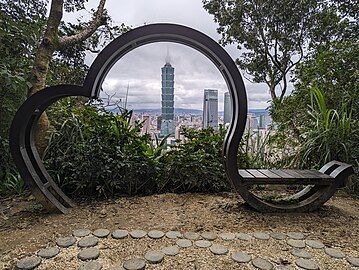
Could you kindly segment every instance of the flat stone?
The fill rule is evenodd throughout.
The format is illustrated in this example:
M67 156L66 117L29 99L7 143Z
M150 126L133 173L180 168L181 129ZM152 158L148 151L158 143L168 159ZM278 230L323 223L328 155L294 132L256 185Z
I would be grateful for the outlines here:
M325 246L322 242L314 240L305 240L305 243L310 247L317 249L321 249L325 247Z
M200 248L207 248L211 246L213 244L210 241L206 240L198 240L194 242L194 245Z
M341 251L337 249L331 248L326 248L324 249L325 253L334 258L341 259L345 257L345 254Z
M94 231L93 234L95 236L99 238L106 238L110 233L111 232L107 229L98 229Z
M158 251L147 251L145 255L145 259L149 262L153 264L156 264L162 262L163 258L164 258L164 254L162 252Z
M197 240L201 237L200 236L198 233L194 232L187 232L183 234L184 238L191 240Z
M169 231L166 233L166 237L170 239L174 239L182 237L182 234L178 231Z
M78 254L78 258L85 261L88 260L93 260L98 258L100 254L99 249L94 247L90 247L92 248L88 248L81 250Z
M297 232L291 232L287 233L287 236L292 239L299 240L301 240L305 238L305 235L303 233Z
M296 265L307 270L318 270L319 268L319 266L312 260L302 258L298 258L295 262Z
M176 243L179 247L184 248L190 247L192 246L192 242L190 240L186 239L178 239L176 242Z
M147 232L142 230L134 230L129 233L132 238L139 239L145 237L147 234Z
M273 269L273 266L268 260L260 258L256 258L252 260L252 262L253 266L259 269L264 270L269 270Z
M127 237L129 233L128 232L127 230L122 230L116 229L118 230L113 231L111 235L113 237L111 238L118 239L122 239Z
M249 254L242 252L235 252L231 254L231 257L233 261L240 263L247 263L251 261L251 256Z
M78 237L83 237L87 236L91 234L91 231L88 229L77 229L73 231L73 236Z
M270 238L269 234L260 232L256 232L254 234L253 232L253 236L257 239L262 240L269 240Z
M37 255L43 258L49 259L50 258L54 257L59 254L60 250L58 247L48 247L50 248L45 248L38 251Z
M287 236L283 233L276 232L272 232L271 234L270 232L270 236L274 239L278 240L282 240L286 239Z
M79 270L101 270L103 268L102 264L98 263L100 262L94 261L90 261L88 262L87 262L83 264L79 267Z
M359 257L348 256L347 259L347 260L351 265L355 267L359 267Z
M58 238L56 241L56 243L59 247L66 248L67 248L75 244L77 240L75 237L71 236L67 237Z
M312 255L306 251L302 249L296 249L296 248L292 250L291 254L297 257L302 258L308 259L312 258Z
M281 265L277 266L273 269L276 270L295 270L294 267L293 267L289 265Z
M216 255L223 255L227 254L229 250L228 249L228 248L222 245L216 244L213 245L209 248L212 253Z
M287 244L295 248L305 248L305 242L302 240L288 239L287 242Z
M231 233L221 233L219 236L220 238L226 241L230 241L235 239L236 238L235 234Z
M27 257L19 260L16 264L17 269L21 269L26 270L34 269L41 264L41 260L39 257L35 256L30 256L32 257Z
M179 252L179 248L176 246L167 246L169 247L164 247L162 250L162 251L165 255L174 256L178 254Z
M126 260L123 264L123 268L127 270L141 270L145 269L146 263L144 259L138 258L132 258L134 259Z
M216 239L217 237L217 235L213 233L209 232L204 232L201 234L202 238L204 238L206 240L212 241Z
M252 238L252 236L248 234L242 233L237 233L236 236L237 239L246 241L250 241Z
M98 239L97 237L89 236L87 237L85 237L81 239L78 243L78 247L84 248L96 246L97 245L99 240Z
M164 232L157 230L153 230L148 232L148 236L153 239L158 239L162 238L165 234Z

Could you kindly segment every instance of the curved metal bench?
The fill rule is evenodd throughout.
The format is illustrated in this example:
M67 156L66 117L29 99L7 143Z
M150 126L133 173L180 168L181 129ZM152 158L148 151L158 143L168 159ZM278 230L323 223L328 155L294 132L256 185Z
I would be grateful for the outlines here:
M82 96L90 98L98 98L103 81L112 66L127 53L140 46L156 42L174 42L189 46L202 53L213 62L224 78L231 96L232 104L232 119L225 138L223 148L224 163L227 176L241 196L252 206L261 211L310 211L318 208L330 198L338 188L345 184L349 175L353 173L353 168L348 165L334 161L326 165L318 172L313 171L279 170L238 170L237 157L239 144L244 132L247 115L247 98L244 83L236 65L230 56L216 41L196 30L184 26L172 24L153 24L136 28L118 37L105 47L92 64L82 86L74 85L60 85L46 88L28 98L18 110L13 120L10 132L10 148L15 163L23 179L30 187L33 193L44 206L51 209L57 209L64 213L71 207L75 205L61 190L52 179L44 166L35 146L33 133L40 115L52 104L62 98L72 96ZM251 193L250 186L257 184L299 184L308 186L290 198L288 205L276 204L267 202Z

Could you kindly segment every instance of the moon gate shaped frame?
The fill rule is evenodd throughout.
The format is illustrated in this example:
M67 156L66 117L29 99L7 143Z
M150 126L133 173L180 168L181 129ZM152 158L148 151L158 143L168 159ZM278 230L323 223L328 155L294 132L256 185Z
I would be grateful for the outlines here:
M219 70L226 82L232 101L232 119L225 138L223 148L223 160L228 178L240 195L253 207L262 211L306 211L316 209L318 204L322 204L332 196L338 185L334 184L327 186L309 186L295 195L299 202L290 206L268 203L251 193L245 180L239 173L237 162L238 147L245 129L247 114L247 100L245 88L242 78L236 65L227 52L215 41L201 32L184 26L172 24L152 24L133 29L117 38L104 48L92 64L86 77L83 86L73 85L59 85L46 88L29 97L19 109L14 118L10 132L10 145L12 156L22 177L29 186L37 199L48 209L57 209L64 213L71 207L75 205L59 188L46 170L36 148L34 140L34 131L39 118L44 111L52 104L61 98L73 96L81 96L95 99L99 97L101 86L107 74L113 65L126 54L134 49L143 45L158 42L173 42L188 46L200 52L210 59Z

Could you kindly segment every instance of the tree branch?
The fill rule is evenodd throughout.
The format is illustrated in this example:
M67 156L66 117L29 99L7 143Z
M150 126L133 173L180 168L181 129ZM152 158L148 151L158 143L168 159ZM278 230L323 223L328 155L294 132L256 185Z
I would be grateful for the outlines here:
M90 21L88 26L80 32L76 34L69 36L61 37L59 40L59 48L62 48L67 47L75 43L77 43L85 40L91 36L101 25L105 25L107 23L107 19L104 15L104 8L106 1L107 0L100 0L100 2L92 20L93 21Z

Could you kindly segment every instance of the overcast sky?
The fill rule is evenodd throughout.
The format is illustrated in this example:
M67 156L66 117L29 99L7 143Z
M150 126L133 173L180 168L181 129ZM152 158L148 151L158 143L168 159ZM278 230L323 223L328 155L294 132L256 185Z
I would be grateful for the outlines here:
M203 90L207 88L219 90L219 110L223 111L223 96L227 89L225 82L220 73L209 59L193 49L176 43L154 43L137 48L126 55L115 64L104 81L103 88L107 94L116 94L116 98L124 98L128 84L130 85L128 103L130 109L160 108L161 94L161 67L164 65L168 47L171 55L171 63L175 70L175 107L184 108L202 109L203 103ZM134 27L146 24L163 22L181 24L194 28L206 34L217 41L221 38L216 30L217 26L212 17L203 9L201 0L121 0L107 0L106 8L115 23L122 23ZM262 84L253 84L245 80L250 108L267 108L270 97L266 86ZM89 18L87 12L73 14L65 14L64 21L73 21L80 16L85 20ZM224 47L234 59L241 56L235 45ZM90 0L86 6L87 10L97 7L98 0ZM90 55L86 58L89 65L96 56ZM107 96L103 92L102 97Z

